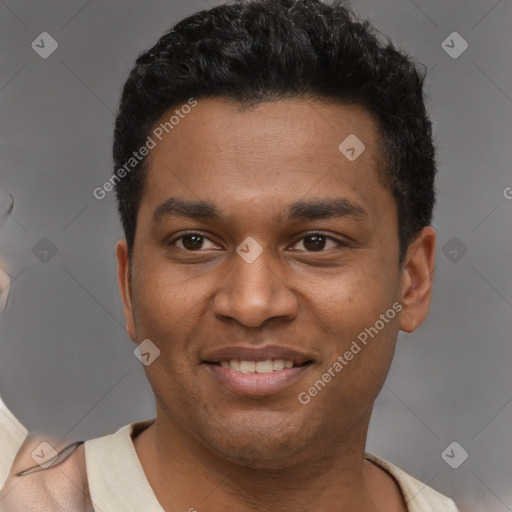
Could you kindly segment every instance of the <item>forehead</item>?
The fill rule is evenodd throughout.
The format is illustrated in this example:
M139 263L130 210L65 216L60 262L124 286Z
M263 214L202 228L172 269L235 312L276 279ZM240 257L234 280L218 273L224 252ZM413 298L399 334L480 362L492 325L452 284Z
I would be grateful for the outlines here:
M192 199L215 199L222 204L261 206L262 202L271 203L287 203L307 195L314 197L349 197L355 203L376 201L375 195L386 193L379 180L380 150L376 125L371 115L360 106L300 99L290 99L262 103L250 109L244 109L236 102L216 98L198 100L197 106L173 124L168 133L164 132L148 156L147 171L141 209L146 205L155 205L170 196ZM165 123L176 110L178 106L165 114L157 124Z

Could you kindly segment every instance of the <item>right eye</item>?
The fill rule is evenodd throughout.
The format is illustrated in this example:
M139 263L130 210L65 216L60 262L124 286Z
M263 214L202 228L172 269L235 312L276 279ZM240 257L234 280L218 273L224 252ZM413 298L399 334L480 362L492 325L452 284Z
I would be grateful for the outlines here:
M167 243L168 246L174 246L189 252L197 251L204 248L205 240L213 243L210 239L198 232L188 232L175 238Z

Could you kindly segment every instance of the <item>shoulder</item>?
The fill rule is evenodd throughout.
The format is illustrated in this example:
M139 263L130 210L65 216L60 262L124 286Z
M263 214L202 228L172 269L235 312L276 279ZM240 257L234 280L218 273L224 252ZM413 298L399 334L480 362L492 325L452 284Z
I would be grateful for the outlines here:
M133 443L133 438L152 424L155 420L148 420L127 425L121 428L115 433L87 441L85 446L86 469L91 499L98 510L133 512L141 510L148 512L163 512L163 508L159 504L145 475Z
M116 461L121 460L130 466L139 467L139 461L133 443L133 438L152 424L155 420L147 420L129 424L121 428L114 433L90 440L85 443L85 448L88 469L101 471L101 467L106 464L107 466L116 465Z
M418 512L459 512L453 500L411 476L396 466L385 460L373 454L365 453L365 458L373 462L391 474L397 482L401 490L409 509Z

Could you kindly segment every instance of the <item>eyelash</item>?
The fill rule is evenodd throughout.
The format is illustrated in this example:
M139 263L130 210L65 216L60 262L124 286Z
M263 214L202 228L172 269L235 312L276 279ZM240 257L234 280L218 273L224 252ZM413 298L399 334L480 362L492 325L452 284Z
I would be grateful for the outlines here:
M305 234L292 245L295 245L302 240L311 236L317 235L321 236L326 239L332 241L336 243L338 247L345 247L349 244L336 238L328 235L320 231L312 231ZM187 236L196 235L213 243L215 243L211 239L204 235L200 232L194 231L188 231L169 241L166 245L169 246L174 246L175 242ZM320 252L327 252L323 249L318 251L305 251L309 253ZM195 251L191 251L186 249L181 249L187 252L200 252L200 250Z

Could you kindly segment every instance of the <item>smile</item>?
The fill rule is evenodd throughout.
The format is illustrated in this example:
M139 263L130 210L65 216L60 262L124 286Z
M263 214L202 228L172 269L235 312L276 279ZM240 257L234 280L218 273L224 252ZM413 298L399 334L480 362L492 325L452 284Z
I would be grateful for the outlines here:
M272 359L261 361L252 361L234 359L230 360L224 360L220 362L220 366L224 368L231 368L232 370L244 373L269 373L275 371L279 371L285 368L291 368L294 366L294 362L290 360L278 359Z
M215 382L236 395L251 397L261 397L275 394L283 391L291 386L301 379L303 375L311 365L311 360L295 366L292 360L275 359L260 361L254 361L231 359L233 360L223 360L218 363L204 362Z

